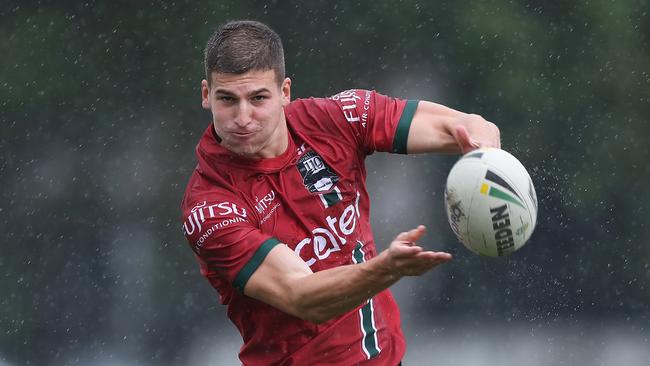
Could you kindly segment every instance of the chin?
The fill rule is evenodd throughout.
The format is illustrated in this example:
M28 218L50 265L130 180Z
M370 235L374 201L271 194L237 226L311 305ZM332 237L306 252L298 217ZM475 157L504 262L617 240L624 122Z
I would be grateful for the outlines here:
M252 146L244 146L238 145L240 146L226 146L226 148L237 155L248 158L256 158L255 155L260 150Z

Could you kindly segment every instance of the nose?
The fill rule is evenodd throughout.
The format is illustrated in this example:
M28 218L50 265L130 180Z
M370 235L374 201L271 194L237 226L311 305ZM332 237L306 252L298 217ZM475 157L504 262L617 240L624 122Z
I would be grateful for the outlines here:
M252 106L246 101L241 101L238 105L236 119L235 117L235 122L238 127L245 127L252 122L252 114L253 116Z

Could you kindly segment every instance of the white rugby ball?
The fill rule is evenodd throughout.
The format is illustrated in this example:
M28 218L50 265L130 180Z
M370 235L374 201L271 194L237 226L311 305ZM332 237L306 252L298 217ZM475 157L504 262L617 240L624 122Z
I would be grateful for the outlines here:
M524 166L513 156L504 150L493 148L484 148L471 151L460 158L452 168L448 176L445 191L445 203L449 224L460 241L469 249L478 254L492 257L509 255L523 246L530 237L536 225L537 211L537 199L533 183Z

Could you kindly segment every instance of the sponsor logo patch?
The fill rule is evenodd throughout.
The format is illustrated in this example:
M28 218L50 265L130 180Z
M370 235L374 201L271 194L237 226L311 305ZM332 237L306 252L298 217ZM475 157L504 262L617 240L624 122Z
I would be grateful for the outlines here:
M339 180L339 178L327 164L322 159L315 151L308 151L301 156L296 164L297 167L303 179L304 186L312 193L316 193L329 192Z

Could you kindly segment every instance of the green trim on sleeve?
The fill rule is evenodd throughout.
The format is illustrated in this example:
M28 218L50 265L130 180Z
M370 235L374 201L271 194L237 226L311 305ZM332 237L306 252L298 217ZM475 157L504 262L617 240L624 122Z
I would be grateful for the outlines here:
M419 100L408 100L405 106L397 126L394 137L393 144L392 153L407 154L407 145L408 135L411 123L419 102Z
M272 237L263 242L257 250L253 256L244 266L239 272L235 278L233 284L234 288L238 290L243 293L245 287L248 281L252 275L257 269L261 264L270 251L273 248L281 242L277 239Z

